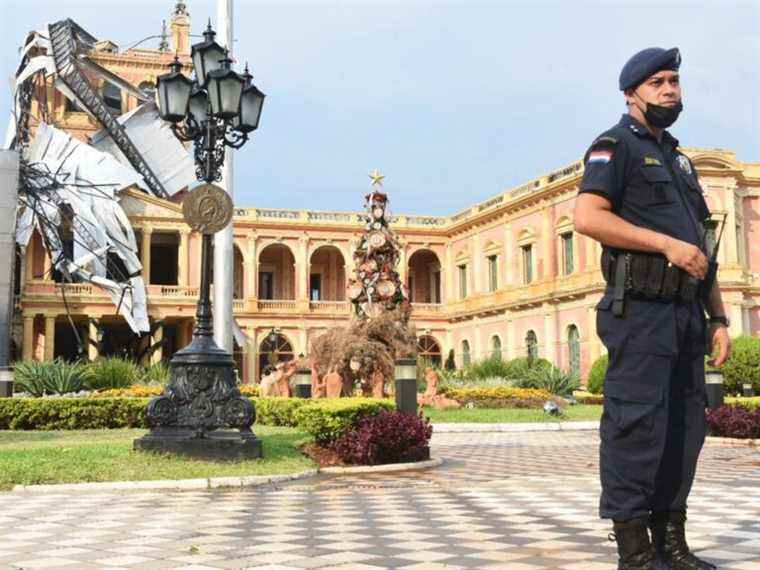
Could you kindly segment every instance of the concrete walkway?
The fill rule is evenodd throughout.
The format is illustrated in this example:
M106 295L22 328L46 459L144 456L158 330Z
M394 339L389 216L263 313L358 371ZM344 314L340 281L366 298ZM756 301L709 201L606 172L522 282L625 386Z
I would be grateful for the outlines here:
M433 439L433 455L447 459L440 468L402 473L328 476L245 489L202 489L186 491L109 491L0 494L0 568L195 568L252 568L274 570L320 568L361 570L382 568L451 569L464 568L524 570L551 568L566 570L614 569L614 544L607 541L608 523L598 520L597 433L589 430L473 433L437 433ZM694 548L726 570L760 570L760 453L757 448L706 444L690 504L689 537Z

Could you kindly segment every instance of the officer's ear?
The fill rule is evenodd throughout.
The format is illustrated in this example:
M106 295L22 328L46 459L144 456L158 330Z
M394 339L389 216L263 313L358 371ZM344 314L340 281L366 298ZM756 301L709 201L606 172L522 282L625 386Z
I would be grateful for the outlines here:
M630 107L633 103L633 99L634 89L630 88L625 90L624 89L624 94L626 101L626 107Z

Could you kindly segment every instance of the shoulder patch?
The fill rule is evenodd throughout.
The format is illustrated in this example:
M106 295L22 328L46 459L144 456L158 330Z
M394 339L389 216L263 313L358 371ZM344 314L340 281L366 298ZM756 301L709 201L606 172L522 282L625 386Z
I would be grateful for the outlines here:
M614 146L617 144L618 140L614 137L608 135L604 135L599 137L592 143L591 148L607 146Z
M584 158L584 162L588 164L605 164L610 162L614 155L618 139L606 133L594 140Z

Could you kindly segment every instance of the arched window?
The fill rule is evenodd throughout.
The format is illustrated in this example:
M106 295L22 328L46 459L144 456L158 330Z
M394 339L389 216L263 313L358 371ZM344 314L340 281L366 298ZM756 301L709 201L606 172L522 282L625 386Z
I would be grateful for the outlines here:
M470 366L471 362L470 343L466 340L461 341L462 363L463 366Z
M569 352L569 365L571 374L578 376L580 375L580 338L577 326L572 324L567 328L567 333Z
M502 358L502 345L500 337L497 335L493 335L491 339L491 354L492 358Z
M529 330L526 334L525 340L527 356L529 360L534 360L538 358L538 342L536 334L533 330Z
M441 366L442 360L440 345L438 343L431 335L420 336L417 343L418 357L426 363L439 367Z
M277 332L273 329L264 339L259 348L259 374L263 376L266 369L270 366L274 366L281 362L286 362L292 360L294 356L292 345L285 336Z

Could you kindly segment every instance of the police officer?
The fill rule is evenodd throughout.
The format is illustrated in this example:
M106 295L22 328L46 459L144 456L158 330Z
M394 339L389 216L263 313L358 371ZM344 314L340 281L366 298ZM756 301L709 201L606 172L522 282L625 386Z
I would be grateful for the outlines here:
M710 216L692 163L678 148L678 142L666 129L677 120L682 107L678 69L681 61L679 49L648 48L634 55L623 67L618 81L628 109L617 125L598 136L585 155L585 170L575 207L574 224L577 231L603 243L602 268L609 285L597 307L597 331L610 356L604 384L604 409L600 427L601 518L611 518L619 556L619 569L636 570L665 566L676 569L703 570L716 568L693 554L686 543L684 529L688 498L706 431L704 372L704 354L715 347L718 353L712 364L721 365L728 357L731 346L718 281L709 279L704 222Z

